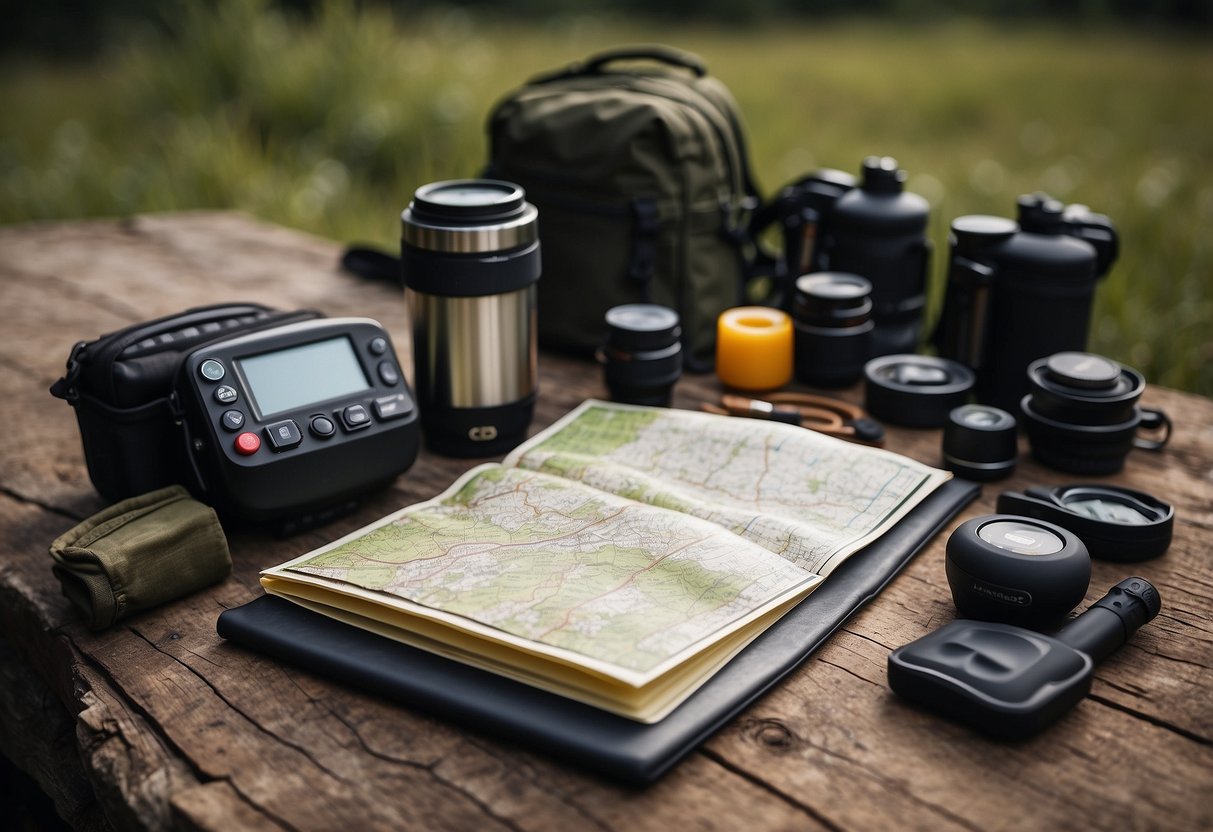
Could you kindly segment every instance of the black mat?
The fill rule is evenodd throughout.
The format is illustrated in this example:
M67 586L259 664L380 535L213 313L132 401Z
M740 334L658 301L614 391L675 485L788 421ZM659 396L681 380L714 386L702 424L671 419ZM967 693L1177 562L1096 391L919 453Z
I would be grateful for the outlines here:
M800 663L856 611L875 596L944 525L980 493L980 486L959 479L944 484L878 541L850 557L814 593L753 642L698 691L658 724L641 724L393 641L310 611L278 597L265 596L220 615L216 629L221 637L344 683L561 758L614 779L637 784L652 782Z

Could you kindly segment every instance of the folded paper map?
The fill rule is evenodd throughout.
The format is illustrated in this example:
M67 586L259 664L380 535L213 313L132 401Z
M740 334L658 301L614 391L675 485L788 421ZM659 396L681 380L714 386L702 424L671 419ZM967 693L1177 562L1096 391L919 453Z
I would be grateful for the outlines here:
M644 722L656 722L697 689L720 667L820 584L845 558L885 532L951 475L885 451L854 445L790 425L689 412L588 401L516 450L501 464L475 467L435 499L404 509L317 550L261 574L265 590L330 616L421 648Z

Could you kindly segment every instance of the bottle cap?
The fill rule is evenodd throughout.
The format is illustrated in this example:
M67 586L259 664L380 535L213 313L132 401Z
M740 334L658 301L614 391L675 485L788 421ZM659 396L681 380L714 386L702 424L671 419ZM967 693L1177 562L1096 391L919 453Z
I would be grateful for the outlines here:
M865 158L862 164L862 181L861 188L866 191L874 193L895 194L902 192L907 176L904 170L899 169L897 161L893 157L872 155Z

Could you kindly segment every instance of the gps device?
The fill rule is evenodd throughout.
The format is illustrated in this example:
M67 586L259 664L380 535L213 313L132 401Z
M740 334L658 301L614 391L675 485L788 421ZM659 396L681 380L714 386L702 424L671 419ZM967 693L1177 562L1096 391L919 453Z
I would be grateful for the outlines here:
M388 483L413 463L419 445L416 404L403 378L388 334L377 322L364 318L317 318L212 341L188 353L181 362L174 388L187 433L191 466L206 501L250 521L272 521L335 508L366 491Z

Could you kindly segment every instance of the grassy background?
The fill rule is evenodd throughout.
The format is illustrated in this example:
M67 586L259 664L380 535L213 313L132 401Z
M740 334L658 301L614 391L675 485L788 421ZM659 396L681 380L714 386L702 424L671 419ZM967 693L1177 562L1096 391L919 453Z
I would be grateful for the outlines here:
M909 187L932 201L936 297L941 290L947 224L967 212L1013 215L1016 194L1041 189L1111 216L1122 233L1121 258L1099 289L1090 348L1135 366L1157 383L1213 395L1213 172L1213 50L1205 37L1028 24L1013 28L975 22L891 23L856 21L736 29L669 23L629 24L605 17L560 15L542 23L497 22L456 11L411 16L332 3L307 19L285 15L257 0L236 0L212 9L184 6L165 21L172 34L134 29L101 57L80 65L7 59L0 74L0 223L204 207L232 207L339 240L368 240L394 248L400 211L415 187L428 181L475 174L485 162L484 122L494 101L531 75L620 42L660 41L699 53L741 102L758 179L768 192L819 165L855 171L866 153L894 154L910 174Z

